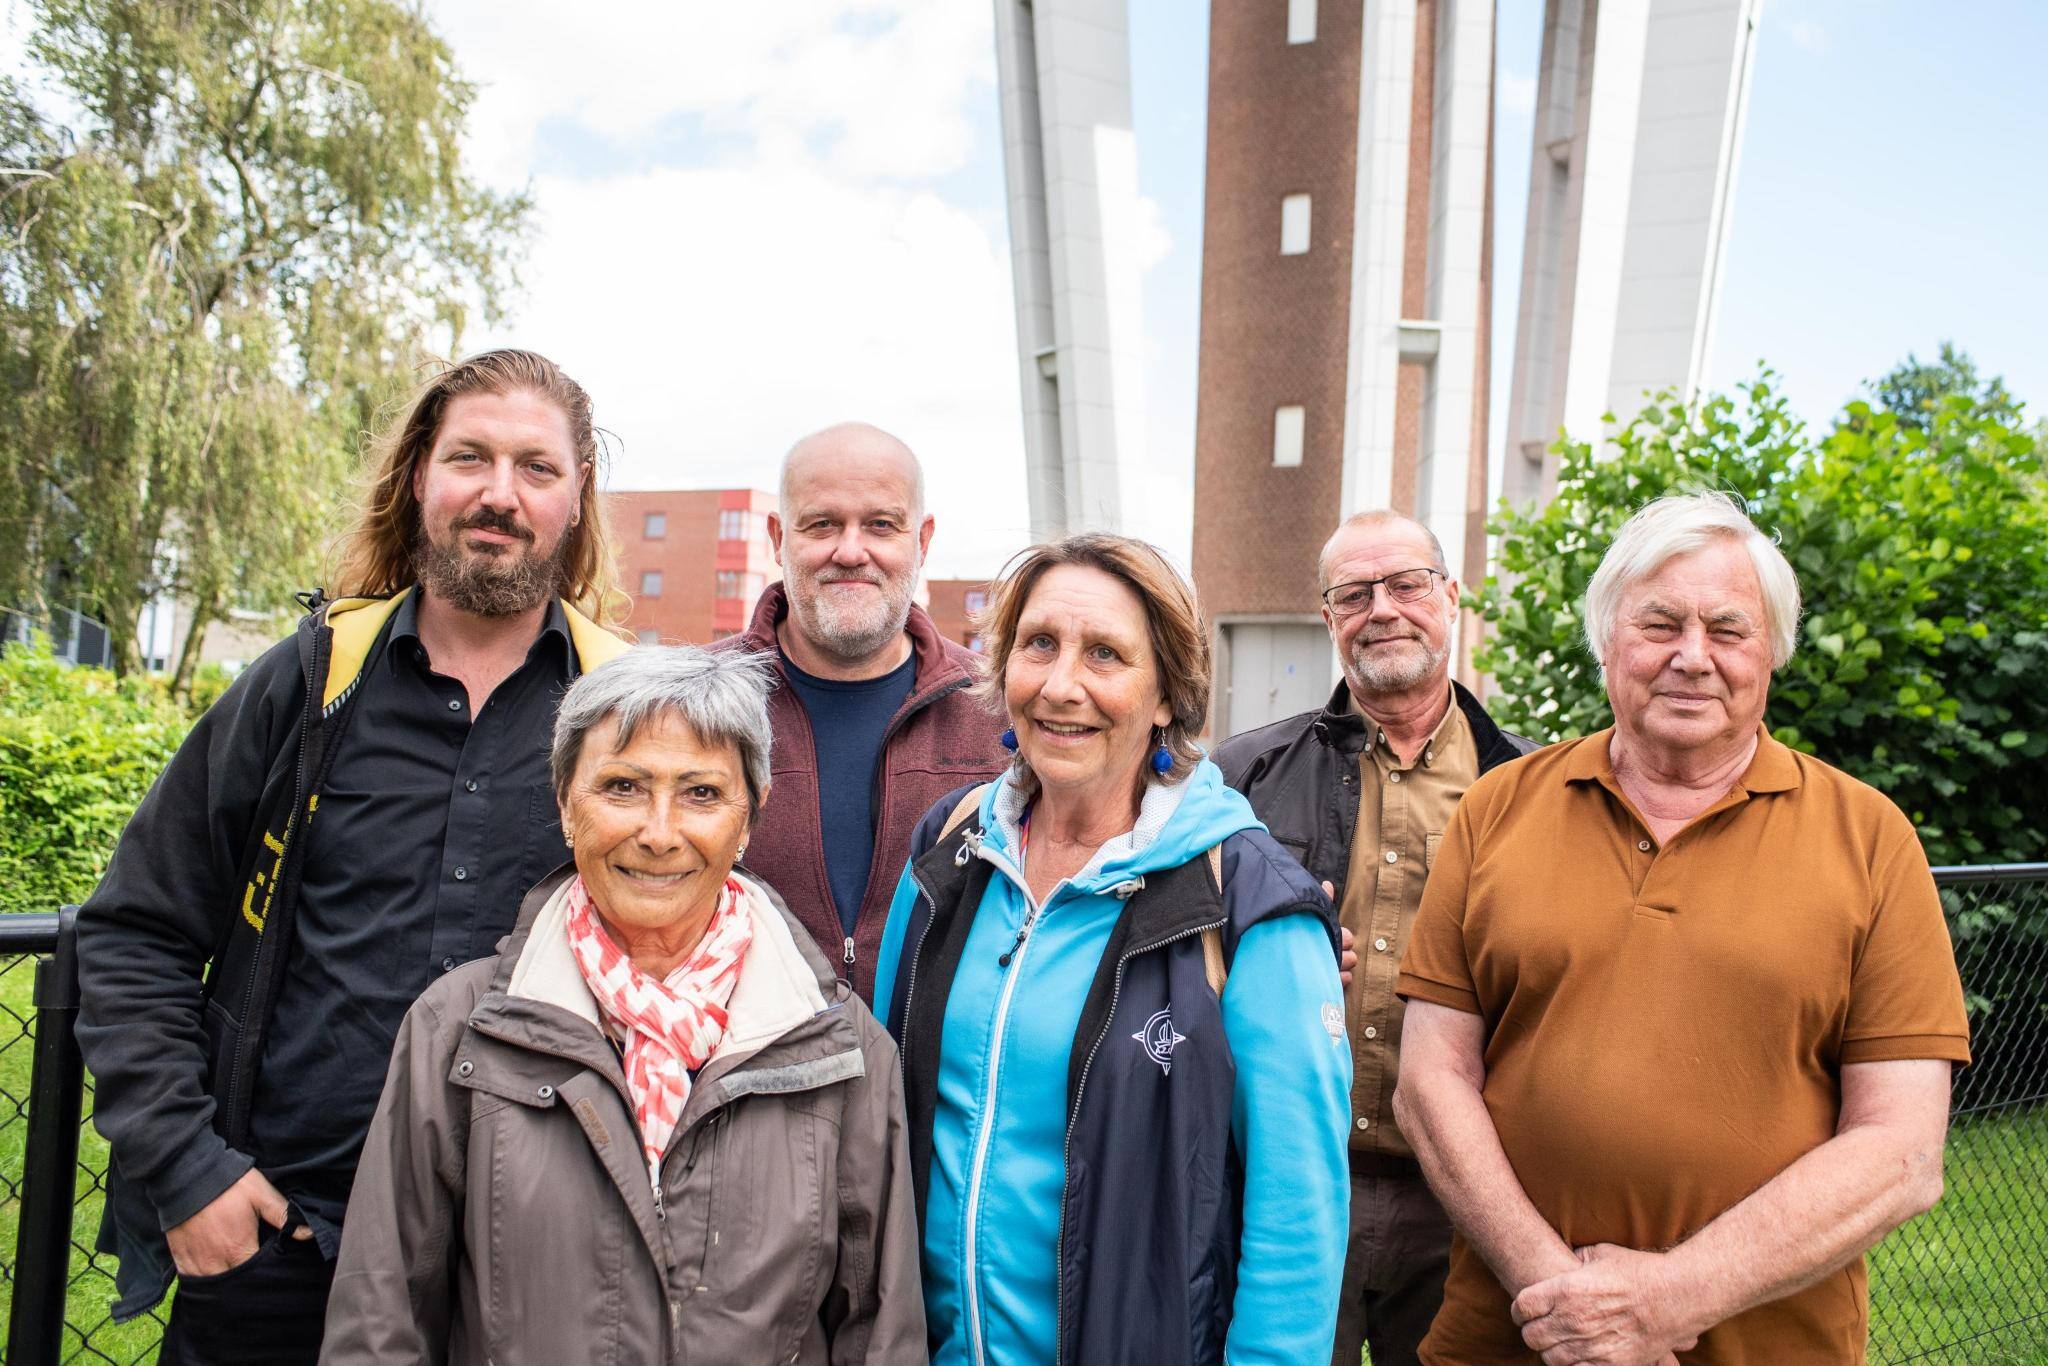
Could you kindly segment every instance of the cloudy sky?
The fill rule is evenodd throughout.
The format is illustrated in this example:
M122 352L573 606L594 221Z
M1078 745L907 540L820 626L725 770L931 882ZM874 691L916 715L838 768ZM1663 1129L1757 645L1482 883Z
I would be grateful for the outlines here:
M898 431L924 455L939 529L930 570L938 577L989 573L1025 538L1022 456L990 5L986 0L600 0L426 0L479 94L469 152L487 180L535 193L539 230L516 317L466 347L516 341L554 354L592 389L601 421L621 438L614 487L771 485L778 454L803 431L858 416ZM1769 361L1808 420L1824 421L1865 379L1953 337L2023 397L2048 406L2048 102L2040 94L2039 54L2048 50L2048 6L2033 0L1766 0L1710 383L1729 384ZM1140 189L1145 197L1146 498L1132 528L1185 555L1191 494L1207 49L1206 0L1129 0ZM1505 413L1542 0L1499 0L1496 423ZM9 48L24 21L22 0L3 0Z
M783 0L762 4L436 0L432 11L481 93L472 150L483 175L535 190L541 226L524 305L503 335L555 353L593 389L603 420L623 438L615 486L762 485L794 435L847 416L896 429L926 457L939 530L930 570L939 577L989 573L1025 537L1025 517L990 5L972 0ZM2048 267L2040 247L2048 214L2039 150L2048 138L2035 58L2048 47L2048 8L2018 0L1934 6L1915 0L1768 0L1738 190L1713 382L1729 383L1768 359L1808 419L1819 421L1905 353L1955 337L2023 395L2048 400ZM1135 527L1184 555L1191 484L1207 27L1201 0L1130 0L1140 180L1153 226L1145 288L1148 501ZM1498 328L1503 344L1512 334L1541 1L1500 0Z

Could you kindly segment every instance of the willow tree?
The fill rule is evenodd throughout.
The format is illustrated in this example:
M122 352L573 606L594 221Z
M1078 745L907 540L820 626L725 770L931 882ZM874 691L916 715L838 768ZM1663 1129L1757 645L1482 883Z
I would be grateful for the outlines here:
M32 0L26 74L0 80L0 325L0 603L38 613L50 600L76 604L108 625L116 669L136 668L138 612L163 591L191 608L195 628L177 674L185 684L203 628L239 604L278 611L316 574L320 543L345 514L349 474L366 429L424 351L454 346L471 311L494 319L511 290L530 217L528 200L482 188L462 167L461 138L474 91L416 8L388 0Z

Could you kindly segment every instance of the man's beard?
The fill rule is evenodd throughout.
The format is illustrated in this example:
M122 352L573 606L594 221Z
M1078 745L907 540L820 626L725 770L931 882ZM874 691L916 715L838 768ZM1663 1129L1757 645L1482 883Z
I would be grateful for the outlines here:
M1419 636L1383 636L1369 639L1361 635L1353 641L1345 665L1345 671L1353 686L1373 695L1404 692L1424 682L1443 666L1449 655L1448 637L1442 646L1433 648ZM1389 653L1369 649L1375 640L1400 639L1412 642L1418 648Z
M804 637L836 658L849 662L869 659L904 631L910 608L916 572L915 566L896 580L873 573L838 573L830 577L794 575L788 585L791 610ZM876 584L881 590L873 602L861 608L836 603L823 586L829 582L858 581Z
M533 532L519 525L509 516L480 510L456 521L446 545L436 545L421 528L416 537L415 560L417 576L426 588L458 610L488 619L515 616L540 606L559 591L565 575L569 538L565 533L547 555L533 551ZM462 532L471 529L488 529L521 538L526 543L487 551L463 547Z

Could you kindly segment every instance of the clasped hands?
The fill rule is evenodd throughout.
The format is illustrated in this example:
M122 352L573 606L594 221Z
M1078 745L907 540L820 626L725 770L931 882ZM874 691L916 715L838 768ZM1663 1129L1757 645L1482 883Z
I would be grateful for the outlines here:
M1549 1366L1676 1366L1675 1353L1697 1345L1697 1334L1681 1324L1664 1254L1643 1252L1606 1243L1576 1249L1578 1265L1527 1286L1513 1299L1512 1314L1526 1345Z

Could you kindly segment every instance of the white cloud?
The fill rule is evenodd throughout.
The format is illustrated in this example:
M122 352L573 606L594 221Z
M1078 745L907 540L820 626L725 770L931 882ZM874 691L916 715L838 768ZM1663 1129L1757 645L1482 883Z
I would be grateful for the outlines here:
M1818 55L1826 53L1829 49L1830 43L1826 28L1817 20L1803 17L1787 17L1779 25L1795 46L1808 53Z
M474 149L486 174L523 180L542 125L562 121L612 143L651 139L680 118L694 118L710 133L741 137L770 159L801 157L809 144L824 143L836 168L855 176L917 177L941 174L963 165L973 148L966 99L974 93L993 99L994 66L990 16L983 7L948 0L777 0L763 4L676 3L672 0L608 0L598 5L566 5L549 0L442 0L433 13L465 73L481 87L472 120Z
M465 337L467 347L518 341L556 357L591 390L599 421L623 439L613 487L772 486L780 454L797 436L833 421L858 417L897 432L922 454L938 530L929 571L940 578L989 573L1028 539L1012 292L999 206L946 200L938 179L999 149L976 144L976 127L992 125L996 96L990 11L958 0L785 0L753 5L607 3L597 6L445 0L434 13L464 74L480 85L469 151L480 173L500 184L533 184L540 230L515 318L495 335ZM593 147L608 154L588 167L563 167L562 147Z
M1537 76L1510 72L1501 72L1496 89L1497 113L1500 118L1525 121L1532 119L1538 86Z
M1147 272L1166 259L1173 249L1174 239L1166 221L1164 210L1158 200L1138 193L1135 197L1137 217L1134 227L1134 246L1137 265L1141 273Z

